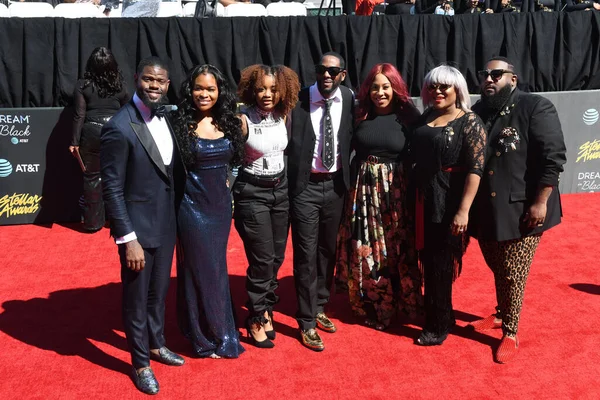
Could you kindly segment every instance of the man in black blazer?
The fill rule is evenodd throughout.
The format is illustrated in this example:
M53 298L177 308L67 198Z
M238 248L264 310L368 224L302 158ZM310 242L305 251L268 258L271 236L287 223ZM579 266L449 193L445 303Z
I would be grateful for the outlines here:
M163 333L164 325L165 300L169 283L176 235L176 204L183 188L184 178L183 167L171 127L166 119L160 113L169 85L168 71L161 59L151 58L140 61L136 71L136 92L132 100L120 109L118 113L102 128L100 154L103 195L111 227L111 233L117 243L121 266L121 276L123 287L122 310L123 322L134 369L132 377L137 388L148 395L158 393L159 387L149 363L150 358L169 365L183 365L184 359L167 349Z
M322 351L325 347L315 327L330 333L336 332L335 324L324 314L324 307L329 299L336 259L336 239L341 219L346 191L349 186L349 167L350 143L353 130L353 93L348 89L340 85L346 75L343 57L336 53L325 53L316 67L317 83L301 90L298 102L291 116L291 137L287 149L289 190L291 205L291 224L293 244L293 263L295 283L298 302L297 320L299 324L302 343L311 350Z
M486 124L488 131L488 141L485 170L475 202L474 231L486 262L494 274L497 303L496 314L470 324L476 330L503 328L503 338L495 353L496 362L507 363L517 352L519 346L517 331L526 282L532 261L543 232L560 223L562 214L558 187L559 175L566 160L566 149L560 122L555 108L550 101L541 96L522 92L517 89L517 76L511 61L502 57L495 57L488 62L485 70L479 72L482 94L481 100L472 108Z

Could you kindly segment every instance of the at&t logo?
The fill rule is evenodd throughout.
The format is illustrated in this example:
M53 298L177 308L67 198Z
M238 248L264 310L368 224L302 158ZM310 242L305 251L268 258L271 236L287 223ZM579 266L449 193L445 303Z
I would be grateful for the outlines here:
M5 178L3 177L7 177L13 172L13 168L12 165L8 160L4 159L0 159L0 177Z
M595 109L589 109L584 112L583 117L583 121L586 125L590 126L594 124L598 121L600 117L600 113Z
M14 170L15 173L32 173L39 172L39 168L40 164L16 164ZM0 159L0 178L7 177L13 173L13 166L8 160L4 159Z

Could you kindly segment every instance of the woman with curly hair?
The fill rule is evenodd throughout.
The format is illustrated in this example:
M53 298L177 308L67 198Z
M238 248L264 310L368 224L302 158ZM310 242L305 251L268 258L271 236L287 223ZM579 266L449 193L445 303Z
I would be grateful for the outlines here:
M83 163L83 199L83 226L84 230L91 233L99 230L105 225L105 213L100 176L100 134L102 127L129 99L120 70L114 57L110 50L104 47L97 47L92 52L87 62L83 79L77 81L74 92L74 115L72 129L72 138L69 150L75 157L79 157Z
M380 330L385 329L398 310L414 318L422 308L421 279L414 242L412 214L407 204L407 169L406 165L408 142L407 128L419 118L419 113L411 101L406 84L395 67L388 63L374 65L361 87L358 96L357 124L352 144L356 151L355 164L357 170L347 198L347 209L338 237L338 282L347 283L350 304L354 313L366 319L365 324Z
M243 160L244 144L240 122L235 113L236 107L235 96L221 72L212 65L195 66L183 82L174 127L175 134L184 163L187 169L185 191L179 208L177 220L178 230L177 261L178 289L177 314L181 332L191 341L195 355L200 357L221 358L237 358L244 350L240 344L233 311L227 270L226 253L231 224L232 206L227 180L229 167L237 165Z
M285 171L284 152L288 142L286 123L287 116L296 104L300 87L296 73L285 66L252 65L243 70L238 88L238 97L248 107L239 116L242 123L242 130L246 139L244 160L233 188L235 207L234 217L236 228L243 240L248 263L246 286L249 298L248 303L249 316L246 323L249 336L256 347L271 348L276 335L273 326L273 307L279 299L274 290L278 287L277 274L284 259L289 223L288 184Z

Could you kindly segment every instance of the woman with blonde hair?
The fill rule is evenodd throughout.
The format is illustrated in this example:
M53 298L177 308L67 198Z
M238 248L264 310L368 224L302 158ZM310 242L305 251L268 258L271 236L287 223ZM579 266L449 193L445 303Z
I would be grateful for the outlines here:
M421 96L426 109L414 132L411 142L411 148L417 189L416 236L417 248L423 269L426 321L421 335L417 340L417 344L424 346L441 345L455 324L454 313L452 307L452 284L461 272L462 258L468 243L467 230L469 211L477 191L484 166L486 138L485 128L479 117L470 110L470 100L467 85L463 76L455 67L442 65L430 71L425 78Z

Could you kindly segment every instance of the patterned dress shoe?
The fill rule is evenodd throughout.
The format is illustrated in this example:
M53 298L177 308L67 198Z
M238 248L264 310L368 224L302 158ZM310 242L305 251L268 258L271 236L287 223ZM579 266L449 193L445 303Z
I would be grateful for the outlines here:
M316 319L317 327L322 330L329 333L334 333L337 329L333 323L325 314L326 313L319 313L316 315Z
M477 331L482 331L494 329L500 329L502 326L502 320L496 317L496 314L493 314L485 318L472 322L468 326Z
M166 348L167 347L163 347L159 349L158 355L150 351L150 357L151 359L162 363L167 365L174 366L179 366L183 365L185 361L182 357Z
M138 373L134 367L132 378L137 389L146 394L153 395L157 394L159 391L159 386L158 382L155 377L152 370L149 368L145 368Z
M519 345L518 337L516 336L512 337L504 335L499 346L496 351L495 356L496 362L503 364L508 362L513 359L516 355L518 351Z
M310 349L314 351L324 351L324 345L317 331L313 328L306 330L300 330L301 339L303 345Z

